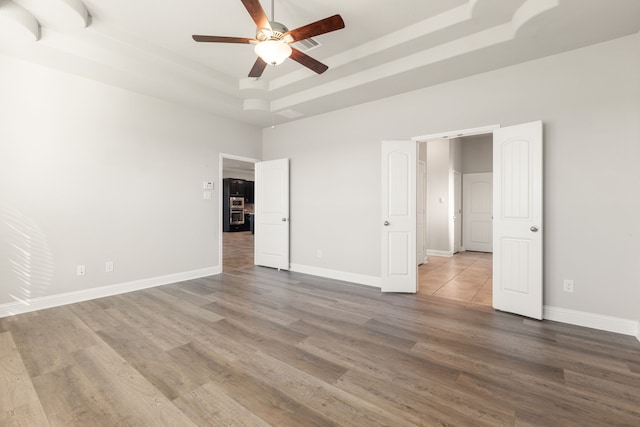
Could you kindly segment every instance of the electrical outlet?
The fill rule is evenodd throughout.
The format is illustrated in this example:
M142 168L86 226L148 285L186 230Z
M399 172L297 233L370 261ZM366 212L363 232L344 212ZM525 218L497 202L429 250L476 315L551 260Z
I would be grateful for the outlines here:
M563 290L564 292L573 293L574 291L574 282L573 280L565 279L563 282Z
M111 261L107 261L105 264L105 272L109 273L114 271L114 263Z
M84 276L86 273L85 265L78 265L77 268L77 275L80 276Z
M317 258L322 258L322 250L318 249L317 252Z

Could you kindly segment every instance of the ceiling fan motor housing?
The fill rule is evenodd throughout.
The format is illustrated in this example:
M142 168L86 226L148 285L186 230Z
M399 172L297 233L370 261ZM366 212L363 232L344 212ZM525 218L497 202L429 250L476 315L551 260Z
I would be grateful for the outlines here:
M256 33L256 39L261 42L267 40L281 40L287 43L291 43L294 41L292 36L288 35L284 36L289 30L286 26L281 23L274 21L269 22L271 29L265 28L257 28Z

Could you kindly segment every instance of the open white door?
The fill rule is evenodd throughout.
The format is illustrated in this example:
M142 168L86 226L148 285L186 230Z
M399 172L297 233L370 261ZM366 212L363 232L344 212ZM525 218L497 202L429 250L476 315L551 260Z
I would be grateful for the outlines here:
M417 144L413 141L383 141L381 152L381 172L382 212L380 228L381 232L382 253L381 258L381 287L383 292L400 292L415 293L417 289L416 240L416 194Z
M288 270L289 266L289 159L279 159L270 161L258 162L255 166L256 183L255 190L255 221L254 256L256 265Z
M493 305L496 309L542 320L543 308L543 243L542 156L543 150L542 121L528 123L494 130L493 154L494 176L493 288Z

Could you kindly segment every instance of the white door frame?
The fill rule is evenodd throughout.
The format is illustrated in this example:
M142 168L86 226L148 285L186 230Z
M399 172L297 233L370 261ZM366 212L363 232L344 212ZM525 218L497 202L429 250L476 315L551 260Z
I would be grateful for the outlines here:
M494 130L500 128L500 125L495 124L486 126L471 128L454 131L443 132L435 134L431 134L410 138L417 144L423 142L427 142L431 140L438 140L463 137L484 134L493 133ZM417 276L416 277L414 285L413 293L417 292L418 287Z
M462 205L462 173L453 169L452 174L452 182L451 186L453 190L450 190L450 194L453 194L453 197L450 197L450 207L451 211L449 215L451 223L450 228L450 237L451 241L450 244L453 254L464 250L464 246L462 240L462 215L461 211Z
M416 229L417 237L416 235L417 247L417 264L420 265L426 262L427 259L425 246L426 214L425 208L426 202L425 198L426 186L426 163L418 158L418 162L417 175L418 179L417 186L417 199L416 203L418 208L417 220L422 222L421 227L417 224Z
M500 128L500 125L496 124L479 127L471 128L425 135L413 137L411 140L416 142L417 144L430 141L448 139L459 138L477 135L488 134L492 134L494 130ZM453 213L453 201L450 197L450 205L448 209L449 215L449 241L450 249L449 253L454 254L453 240L454 236L452 219ZM453 174L449 178L450 181L449 186L451 191L453 184Z
M217 228L219 236L218 257L218 266L221 273L223 270L223 205L222 201L223 191L223 173L224 159L236 160L254 164L259 162L262 160L224 153L219 153L219 165L218 184L214 188L213 194L214 200L218 200L218 226Z

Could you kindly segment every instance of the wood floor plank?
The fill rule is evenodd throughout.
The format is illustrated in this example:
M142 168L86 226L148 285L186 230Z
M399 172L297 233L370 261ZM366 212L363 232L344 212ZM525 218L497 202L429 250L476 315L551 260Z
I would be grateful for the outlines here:
M119 328L121 329L102 330L97 333L105 342L147 379L150 383L170 400L188 392L204 384L206 380L193 373L189 366L181 364L179 360L175 360L169 353L156 346L149 340L132 328Z
M70 426L91 425L96 426L102 423L113 425L118 424L118 415L113 407L105 402L100 391L91 382L84 373L81 368L75 365L70 365L43 374L34 378L34 384L37 390L44 408L48 416L52 426Z
M309 315L302 320L292 323L289 328L309 336L314 336L336 341L348 345L358 345L365 342L385 346L394 349L409 351L415 346L416 341L408 340L404 338L378 331L374 331L359 325L354 325L347 322L337 323L339 324L332 323L328 328L326 322L320 322Z
M395 411L413 425L436 426L463 426L467 425L482 426L508 426L513 425L515 414L511 408L502 408L492 402L486 402L466 391L461 392L452 387L445 387L427 382L418 388L412 383L397 383L389 382L356 370L351 370L344 375L336 382L336 386L371 402L390 411Z
M260 418L246 408L241 405L229 395L223 387L213 382L210 382L195 390L174 400L175 405L179 408L199 426L240 427L269 427L270 424Z
M635 373L636 374L640 374L640 361L632 360L627 360L625 363L631 372Z
M340 344L330 340L312 336L301 342L298 347L313 354L349 368L351 370L358 370L391 382L401 381L405 379L409 381L421 381L427 377L430 381L437 381L442 383L453 382L460 374L459 370L448 367L444 364L428 361L405 352L370 343L361 343L352 346Z
M178 284L163 286L161 288L162 291L171 295L179 299L180 301L187 302L196 306L201 306L209 303L218 301L218 299L214 293L201 294L196 292L193 292L188 289L186 289L184 285L179 283Z
M16 316L10 319L12 336L29 374L34 377L50 371L74 364L71 353L76 350L96 344L97 340L87 325L76 317L67 306L53 309L43 310L26 316L22 315Z
M571 388L566 386L547 383L542 384L533 382L520 381L513 378L506 379L475 373L463 373L458 380L461 385L493 399L503 401L508 401L517 409L517 413L529 418L533 415L537 416L539 425L569 425L592 426L608 426L612 425L631 426L637 425L640 420L640 408L634 411L621 410L610 404L571 392Z
M219 332L230 340L238 341L255 351L260 350L273 357L287 363L291 366L315 376L325 381L330 383L334 381L346 372L346 368L342 366L310 353L296 347L295 344L307 337L298 335L295 341L273 339L248 328L245 325L225 319L216 323L216 331Z
M216 303L220 306L231 307L239 311L246 313L250 313L253 317L262 319L277 323L284 326L292 323L298 320L298 318L284 313L281 309L286 306L277 299L270 296L262 298L258 301L249 300L239 295L233 295L229 293L225 293L224 295L218 294L216 301L210 301Z
M477 372L488 372L494 375L510 375L514 372L538 381L564 383L564 370L549 364L532 362L524 358L514 356L509 352L499 348L495 349L487 348L481 345L476 345L448 339L441 337L429 341L428 343L418 342L411 351L412 354L419 355L427 360L437 361L462 372L468 371Z
M292 369L286 364L261 352L249 355L243 360L248 372L251 372L254 376L267 379L269 383L281 390L293 399L318 412L329 418L338 425L384 426L393 425L401 425L405 419L342 390L302 371Z
M0 336L0 385L0 426L48 426L49 423L25 366L24 365L10 332L2 332Z
M255 336L261 336L265 339L275 339L286 343L295 344L306 338L306 335L295 331L280 324L263 318L254 316L240 309L235 309L231 307L215 303L204 306L204 308L224 317L226 322L234 325L241 332L242 328L248 328L255 332ZM221 326L219 322L215 322L218 324L211 326L215 329Z
M118 424L130 425L185 426L194 426L196 425L141 374L109 347L102 345L97 345L78 352L75 356L78 366L98 392L100 397L105 403L104 410L112 410L117 414ZM108 425L102 421L99 425Z
M635 376L635 380L629 383L619 381L619 378L604 379L591 376L569 370L565 370L565 384L577 393L581 395L597 401L601 401L624 412L628 411L632 413L640 411L640 376Z
M197 344L189 344L170 351L175 356L181 355L189 364L207 372L212 381L223 389L226 394L233 396L234 400L261 419L268 420L270 424L280 426L330 426L337 425L327 417L311 409L292 398L273 384L264 379L262 375L252 375L242 363L222 359L208 347Z

